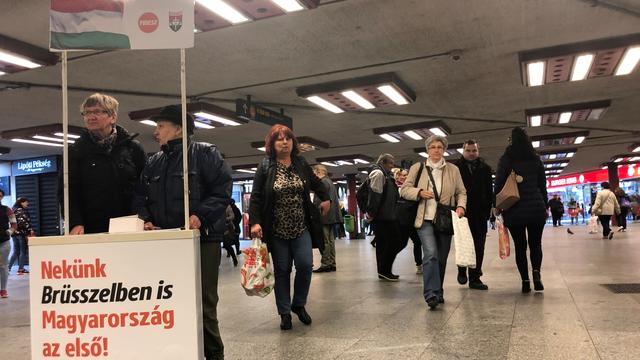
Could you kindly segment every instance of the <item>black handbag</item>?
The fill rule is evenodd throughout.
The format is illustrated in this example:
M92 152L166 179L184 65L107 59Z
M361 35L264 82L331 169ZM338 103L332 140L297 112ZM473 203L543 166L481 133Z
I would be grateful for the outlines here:
M446 235L453 235L453 225L451 211L455 210L454 206L442 204L440 202L440 197L437 191L435 181L432 175L431 169L429 166L427 169L429 177L433 185L433 190L435 199L437 204L436 211L435 215L432 221L435 232Z
M415 221L420 200L420 198L417 200L408 200L400 197L396 205L396 216L397 220L400 225L413 225ZM414 181L414 187L417 187L417 183L419 180L424 167L424 163L421 163L420 168Z

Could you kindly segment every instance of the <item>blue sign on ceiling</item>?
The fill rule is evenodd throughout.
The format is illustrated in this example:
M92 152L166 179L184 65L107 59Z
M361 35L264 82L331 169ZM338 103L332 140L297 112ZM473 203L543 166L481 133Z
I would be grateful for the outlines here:
M18 176L40 174L44 173L57 172L57 162L55 156L47 156L49 157L44 157L28 159L16 161L12 162L12 176Z

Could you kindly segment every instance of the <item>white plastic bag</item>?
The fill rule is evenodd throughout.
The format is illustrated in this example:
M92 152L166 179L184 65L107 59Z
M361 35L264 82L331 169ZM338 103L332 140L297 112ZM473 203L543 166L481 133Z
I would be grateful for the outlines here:
M589 234L594 234L599 232L597 220L597 217L592 215L589 219L588 226L587 226Z
M468 219L465 217L459 218L456 212L451 211L452 220L454 232L453 238L455 247L455 258L457 266L463 267L476 268L476 257L473 239L468 223Z
M240 270L241 276L241 284L248 296L255 296L266 297L273 289L275 281L271 256L267 249L267 246L258 238L254 238L251 246L243 250L244 256L244 262Z

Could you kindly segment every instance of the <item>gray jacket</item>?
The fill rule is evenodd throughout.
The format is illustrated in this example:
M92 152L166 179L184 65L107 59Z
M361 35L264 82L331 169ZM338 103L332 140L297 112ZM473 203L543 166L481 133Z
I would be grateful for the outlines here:
M330 209L326 215L321 216L321 218L323 225L330 225L343 222L341 216L337 190L334 185L330 178L325 176L321 180L323 186L327 194L329 194L330 200ZM317 197L314 197L314 205L319 206L321 200Z

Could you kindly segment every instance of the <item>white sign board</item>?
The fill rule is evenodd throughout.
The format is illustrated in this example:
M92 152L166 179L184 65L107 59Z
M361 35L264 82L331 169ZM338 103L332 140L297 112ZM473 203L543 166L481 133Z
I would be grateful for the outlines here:
M143 49L159 49L190 48L194 46L194 0L50 0L50 51L77 50Z
M137 233L33 238L30 242L31 355L33 359L70 359L74 358L127 359L202 359L202 321L198 232L190 231L169 230Z

